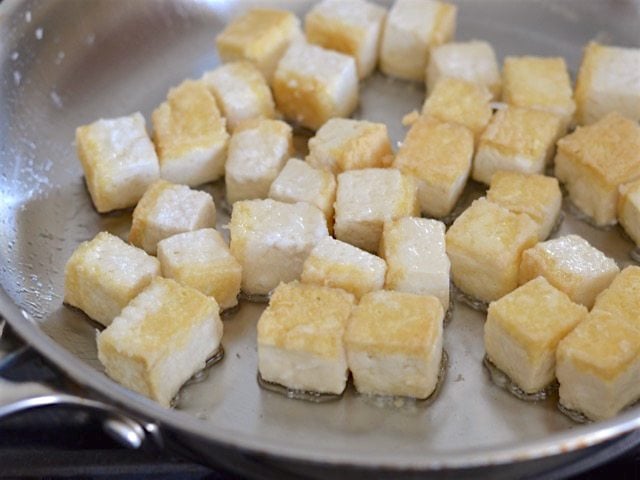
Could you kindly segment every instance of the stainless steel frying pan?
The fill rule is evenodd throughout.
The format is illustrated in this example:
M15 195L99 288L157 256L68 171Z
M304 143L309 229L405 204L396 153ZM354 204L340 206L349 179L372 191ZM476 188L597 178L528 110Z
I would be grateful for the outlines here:
M329 473L347 476L374 474L387 477L435 475L462 477L482 473L504 478L518 472L538 473L573 465L600 461L622 445L634 445L639 440L640 410L637 406L609 421L579 427L557 411L554 400L525 404L492 384L482 366L482 315L457 303L452 321L445 333L450 362L443 389L434 404L408 403L397 406L359 396L350 389L340 401L317 405L287 399L259 388L256 382L255 322L263 306L244 302L237 314L225 320L225 361L209 370L207 380L183 388L176 410L168 410L113 383L103 373L95 352L95 325L78 312L62 305L63 266L77 244L104 229L125 236L131 213L98 214L92 209L72 143L75 127L102 117L113 117L140 110L147 116L163 99L169 87L217 65L213 39L227 21L251 3L236 1L175 0L101 1L97 0L31 1L4 0L0 10L0 312L19 335L93 395L91 399L53 392L43 386L0 383L0 416L28 407L61 402L73 403L96 409L109 419L110 428L135 446L150 441L204 460L263 477L294 478L301 474L322 477ZM459 35L461 39L481 38L490 41L500 54L564 55L575 74L583 45L592 38L621 45L640 45L640 8L636 2L617 0L601 1L459 0ZM394 142L403 138L402 115L421 105L425 93L422 87L375 76L363 83L359 117L388 123ZM560 233L576 232L626 266L632 246L619 230L594 230L567 211ZM288 7L303 15L310 5L307 1L268 3ZM219 202L222 194L220 184L206 187ZM479 193L470 188L466 200Z

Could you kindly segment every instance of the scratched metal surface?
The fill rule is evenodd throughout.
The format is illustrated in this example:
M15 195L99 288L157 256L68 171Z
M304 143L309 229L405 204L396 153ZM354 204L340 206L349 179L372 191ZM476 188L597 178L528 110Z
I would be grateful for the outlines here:
M126 237L131 214L123 212L100 216L92 209L72 143L75 127L102 117L113 117L139 110L146 116L162 101L168 89L188 77L195 77L218 64L213 42L217 31L251 2L155 1L118 2L69 0L44 2L7 0L0 8L0 207L0 309L15 329L82 383L110 396L115 402L163 420L167 424L216 441L273 454L321 462L344 462L357 465L428 468L486 464L547 455L590 444L638 425L638 407L610 422L578 427L557 411L554 398L534 404L524 403L492 384L482 366L483 315L458 303L444 337L450 361L444 385L436 401L427 406L416 402L394 407L356 395L351 386L340 401L318 405L290 400L259 388L256 382L255 324L263 306L243 302L237 314L225 320L225 360L211 369L206 380L183 389L176 411L168 411L110 382L96 359L95 326L80 313L62 306L63 267L76 246L104 229ZM575 75L583 46L590 38L621 45L640 46L639 9L637 3L621 1L544 1L470 0L459 3L458 38L490 40L501 58L507 54L562 55ZM387 123L394 144L403 138L402 115L423 104L423 86L394 81L376 74L361 85L361 106L354 116ZM568 213L557 235L576 232L616 259L621 267L629 263L630 243L617 227L609 231L596 230ZM310 2L269 2L305 13ZM220 206L221 185L206 186ZM481 193L471 187L465 194L466 201ZM229 217L219 210L219 228Z

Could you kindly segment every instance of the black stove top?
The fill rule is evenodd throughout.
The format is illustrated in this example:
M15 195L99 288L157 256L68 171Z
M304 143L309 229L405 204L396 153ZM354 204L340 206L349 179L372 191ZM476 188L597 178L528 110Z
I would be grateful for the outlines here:
M125 448L105 433L100 420L87 411L66 407L49 407L18 414L0 421L0 478L18 478L115 479L186 479L238 480L245 478L235 473L211 469L164 452L137 450ZM23 381L42 381L55 385L64 385L64 376L59 373L40 356L6 332L0 342L0 377L10 380ZM570 479L604 479L629 480L640 479L640 446L606 463Z

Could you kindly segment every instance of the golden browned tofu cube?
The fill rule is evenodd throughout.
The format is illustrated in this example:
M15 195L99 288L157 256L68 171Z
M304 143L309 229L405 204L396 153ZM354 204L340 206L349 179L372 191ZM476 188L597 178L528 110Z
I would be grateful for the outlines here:
M560 386L559 390L560 402L564 407L580 412L595 421L612 417L625 407L637 401L640 395L640 330L619 319L606 311L594 311L560 342L557 352L556 373Z
M344 242L336 240L331 237L326 237L317 244L304 262L301 278L301 282L327 286L335 288L340 288L353 294L358 299L368 292L383 289L387 267L384 260L372 254Z
M490 121L492 114L490 103L492 94L483 86L463 79L448 77L443 77L435 86L433 90L429 90L429 94L422 108L422 114L434 117L444 122L456 123L465 126L473 133L475 138L478 139Z
M370 252L377 252L381 238L384 222L390 220L407 216L416 216L419 211L416 182L412 177L406 176L396 169L363 169L344 172L338 176L338 185L335 206L335 235L338 239Z
M431 48L451 40L455 34L456 24L457 7L451 4L432 0L396 0L388 14L385 24L380 51L380 70L387 75L407 80L418 81L424 80L429 54Z
M331 118L338 117L348 117L358 105L358 80L355 62L353 57L314 45L298 42L291 45L278 65L273 81L273 89L276 105L286 118L315 131Z
M257 324L258 362L259 372L263 380L279 384L293 390L335 394L341 394L345 389L348 376L347 360L343 337L354 302L354 296L342 290L321 286L293 282L286 284L282 283L274 291L268 306L262 314Z
M630 182L640 177L640 126L634 121L614 112L609 114L594 124L578 128L571 134L558 141L555 162L555 173L557 178L564 183L574 204L600 226L615 224L617 220L616 213L619 194L618 189L620 185Z
M564 130L561 118L551 113L538 110L516 107L508 107L495 113L480 139L475 157L472 173L473 179L490 185L492 175L499 170L514 171L525 173L543 173L546 165L551 161L555 148L555 143Z
M459 124L441 122L432 117L421 117L412 126L402 144L393 162L393 166L406 175L414 176L418 182L418 195L421 212L431 217L444 217L452 211L466 184L471 168L474 146L473 135L470 130Z
M545 240L550 234L558 220L562 204L562 195L557 178L534 174L529 175L516 172L498 171L492 177L490 187L487 193L487 199L506 208L515 213L529 215L538 225L538 237L540 241Z
M565 60L560 57L543 57L527 56L517 57L509 56L504 59L503 74L503 88L502 97L504 102L514 106L532 108L547 111L562 117L565 128L573 122L576 107L574 101L570 78Z
M384 8L363 0L323 0L312 8L305 18L305 30L307 41L354 57L360 79L364 78L372 73L375 68L378 58L378 51L386 12Z
M601 291L607 288L619 271L615 261L591 245L584 239L577 235L568 235L539 243L523 253L520 269L520 283L523 284L538 276L543 276L554 286L568 295L574 302L582 304L588 308L592 307L597 296Z
M216 44L219 55L223 62L246 60L255 64L270 83L279 61L291 43L302 38L299 19L292 13L284 10L260 8L253 8L233 20L216 38Z
M202 76L201 80L211 91L226 120L228 130L233 131L242 121L254 118L273 118L275 114L275 106L271 91L263 75L257 67L250 62L240 61L224 64Z
M452 278L457 287L466 294L480 301L489 302L499 299L518 287L518 271L523 251L535 245L538 240L538 226L528 215L517 214L489 201L484 197L473 202L471 206L457 218L446 234L446 246L451 265Z
M119 238L107 232L100 232L93 240L81 243L66 264L64 286L64 302L82 310L92 319L107 326L133 298L149 284L154 277L160 275L160 264L157 260L140 249L127 244Z
M640 328L640 267L636 266L628 266L621 271L613 280L609 286L599 294L593 307L593 311L598 310L603 310L609 312L618 319L623 320L636 328Z
M144 249L148 253L155 255L158 241L176 234L215 226L216 212L215 206L212 196L205 192L192 190L186 186L173 184L164 180L159 180L149 187L136 207L133 213L131 230L129 234L129 240L132 244Z
M98 212L103 213L113 210L135 206L149 185L159 178L159 165L154 147L146 131L144 117L138 112L129 116L112 119L101 119L91 124L79 127L76 131L76 148L85 176L86 182L93 204Z
M173 183L195 186L216 180L224 175L224 167L229 136L226 130L226 124L219 111L214 97L202 82L187 80L177 87L170 90L166 102L162 103L152 114L154 132L153 136L160 163L160 176Z
M459 78L485 87L491 92L493 99L500 99L501 85L500 71L494 50L489 42L474 40L466 42L450 42L437 46L431 50L426 75L428 93L432 92L438 82L444 78Z
M585 49L576 84L575 97L577 105L577 119L579 124L590 124L605 116L609 113L615 111L637 121L640 120L640 78L638 74L640 67L640 48L626 48L601 45L595 42L590 42Z
M391 164L393 154L386 124L351 119L335 118L327 121L308 142L309 150L306 160L312 167L328 170L336 174L348 170L368 168L386 167Z
M422 399L429 397L435 390L439 377L443 346L443 325L444 311L438 299L432 296L382 290L366 294L354 309L348 324L345 339L349 368L353 375L355 385L358 392L366 394L404 396Z
M223 331L223 325L218 312L219 307L215 300L194 289L183 286L173 280L156 277L147 288L131 301L105 330L97 336L98 357L108 375L119 383L168 407L182 385L197 372L204 368L207 359L219 349Z
M208 228L175 235L160 241L157 247L157 254L162 270L162 275L166 278L172 278L184 285L194 288L207 295L215 298L222 311L238 304L237 297L240 291L242 269L240 263L232 256L224 239L215 229Z
M542 390L554 381L555 377L556 350L559 342L581 321L587 316L588 310L583 306L572 302L566 294L558 290L542 277L537 277L498 300L490 304L484 330L484 342L487 355L492 362L526 393L534 393Z
M617 217L620 224L635 243L640 247L640 179L620 186L619 191L619 198L617 208Z

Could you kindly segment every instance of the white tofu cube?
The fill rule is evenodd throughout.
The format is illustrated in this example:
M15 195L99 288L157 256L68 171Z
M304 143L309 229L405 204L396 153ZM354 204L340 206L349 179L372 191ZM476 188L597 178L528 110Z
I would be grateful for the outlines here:
M453 123L444 123L434 118L422 116L412 125L394 159L393 166L405 174L415 177L418 182L418 195L421 213L438 218L446 216L452 211L466 184L471 168L474 149L474 141L472 132L464 126Z
M144 117L138 112L129 116L112 119L103 119L76 129L76 143L77 153L83 168L87 185L93 204L98 212L103 213L113 210L135 206L148 186L159 178L159 165L154 147L146 131Z
M556 373L560 385L559 392L560 402L564 407L580 412L595 421L613 417L625 407L637 401L640 395L640 331L622 320L604 311L594 311L561 341L558 347Z
M535 173L543 173L547 164L551 161L555 148L556 141L564 130L561 118L551 113L543 111L510 106L495 113L480 139L474 161L472 173L473 179L490 185L492 175L499 170L514 171L530 174Z
M563 124L566 128L573 123L574 115L576 108L570 78L565 60L560 57L543 57L527 56L517 57L509 56L504 59L503 74L503 87L502 98L504 102L514 106L537 109L556 114L563 119Z
M440 79L447 77L458 78L484 86L490 91L494 99L500 99L501 85L500 71L494 50L488 42L477 40L465 42L452 42L437 46L431 50L430 56L426 72L427 91L431 93Z
M133 298L149 284L154 277L160 275L160 264L155 258L148 255L142 250L127 244L119 238L107 232L101 232L92 240L81 243L67 262L65 269L64 290L64 302L85 312L89 317L107 327L112 321L129 302Z
M610 285L614 278L620 271L615 261L594 247L590 245L588 241L577 235L568 235L539 243L523 253L520 269L520 285L538 276L543 276L555 287L564 292L575 302L585 305L588 309L592 307L598 294Z
M266 198L272 183L278 175L293 152L292 133L291 127L284 122L278 120L260 119L255 119L244 122L236 129L231 137L225 171L226 198L230 204L240 200Z
M274 291L268 306L262 314L257 324L258 336L258 369L263 380L281 385L293 390L319 393L340 394L345 390L348 374L347 361L343 338L346 327L354 302L354 296L342 290L293 282L288 284L280 284Z
M472 203L470 207L457 218L446 234L446 246L451 265L452 278L457 287L466 294L480 301L489 302L499 299L518 287L518 272L523 251L535 245L538 240L538 226L528 215L517 214L489 201L485 198L480 198Z
M133 212L129 241L152 255L156 255L157 243L163 239L181 233L215 226L216 214L215 204L211 196L205 192L192 190L188 187L183 185L176 185L160 179L148 188Z
M384 29L380 53L380 69L387 75L407 80L422 81L425 77L425 72L429 58L429 50L433 47L447 42L455 36L457 9L454 5L433 0L396 0L387 17Z
M535 393L544 389L555 380L555 360L558 343L569 333L587 316L588 310L583 306L572 302L566 294L556 289L542 277L538 277L496 301L490 304L484 330L484 344L487 355L493 364L509 376L512 381L526 393Z
M242 290L249 295L264 295L269 293L281 282L288 282L299 278L302 272L303 264L311 250L319 241L328 236L328 232L324 216L318 208L306 203L289 204L268 199L242 201L234 204L229 227L231 235L230 249L232 254L242 265Z
M349 55L355 58L359 79L364 78L372 73L375 68L378 58L378 51L386 10L381 7L363 0L324 0L314 6L305 17L305 30L307 41L314 44Z
M589 124L595 122L609 113L615 111L636 121L640 120L640 77L638 73L640 69L640 48L626 48L601 45L592 41L585 49L576 84L575 97L577 105L577 120L579 124Z
M207 359L219 349L223 331L216 301L192 288L185 287L172 280L156 277L151 284L129 303L111 325L98 335L97 340L99 361L104 365L107 375L124 386L155 400L163 406L168 407L182 385L197 372L204 368Z
M419 212L416 181L411 177L405 176L395 169L363 169L344 172L338 176L338 184L335 207L335 234L336 238L370 252L377 252L381 238L384 222L407 216L416 216Z
M228 131L233 131L242 121L254 118L273 118L275 114L275 106L271 91L263 75L257 67L246 60L224 64L202 76L201 80L209 89L215 98L217 103L226 119Z
M410 293L389 291L376 291L365 295L354 309L348 323L345 339L349 367L352 373L356 389L362 394L403 396L421 399L429 397L436 389L441 368L443 345L443 325L444 311L438 299L429 295L415 295Z
M154 132L153 136L160 163L160 176L166 180L176 183L194 186L217 180L224 174L224 167L229 136L226 130L226 124L219 111L213 96L202 82L187 80L177 87L170 90L166 102L162 103L152 114Z
M620 224L635 243L640 247L640 179L626 184L619 187L619 198L617 208L617 217Z
M515 213L526 214L538 224L538 237L541 242L546 239L557 224L562 204L562 195L557 178L534 174L530 175L515 172L499 171L492 176L490 187L487 193L487 199Z
M253 8L231 21L216 38L216 46L220 57L223 62L246 60L256 65L270 83L278 63L291 43L302 38L299 19L292 13L284 10L260 8Z
M351 293L358 299L368 292L383 289L387 267L385 261L377 256L331 237L326 237L317 244L304 262L301 278L301 282L343 289Z
M602 310L610 313L618 319L622 320L634 327L639 328L640 326L640 297L640 267L636 266L628 266L621 271L614 279L609 286L598 295L592 311Z
M273 182L269 191L269 198L287 203L307 202L319 208L324 214L328 225L332 225L337 182L333 174L327 171L315 169L305 162L291 157Z
M393 158L393 154L386 124L350 119L335 118L327 121L308 142L309 153L305 160L313 167L330 171L337 174L347 170L370 168L383 168L389 166Z
M594 124L584 127L579 127L573 132L558 141L555 162L555 176L565 184L572 202L599 226L611 225L617 222L617 205L619 197L618 186L632 181L640 177L640 127L636 122L614 112L602 118Z
M410 217L406 217L385 223L380 248L380 255L387 261L387 273L385 283L385 289L400 291L422 295L432 295L439 299L445 312L449 309L450 297L450 262L446 253L445 232L445 224L436 220Z
M161 264L162 274L165 278L171 278L186 286L192 287L207 295L215 298L222 311L238 304L237 297L240 291L242 271L240 263L232 256L224 239L215 229L208 228L175 235L160 241L157 247L157 257Z
M492 117L491 94L484 86L458 78L444 77L429 92L422 109L422 114L434 117L443 122L456 123L464 126L471 130L477 141Z
M354 59L347 55L302 42L296 42L291 45L280 62L275 73L272 86L277 107L288 119L313 130L318 130L328 119L336 117L348 117L358 105L358 78Z

